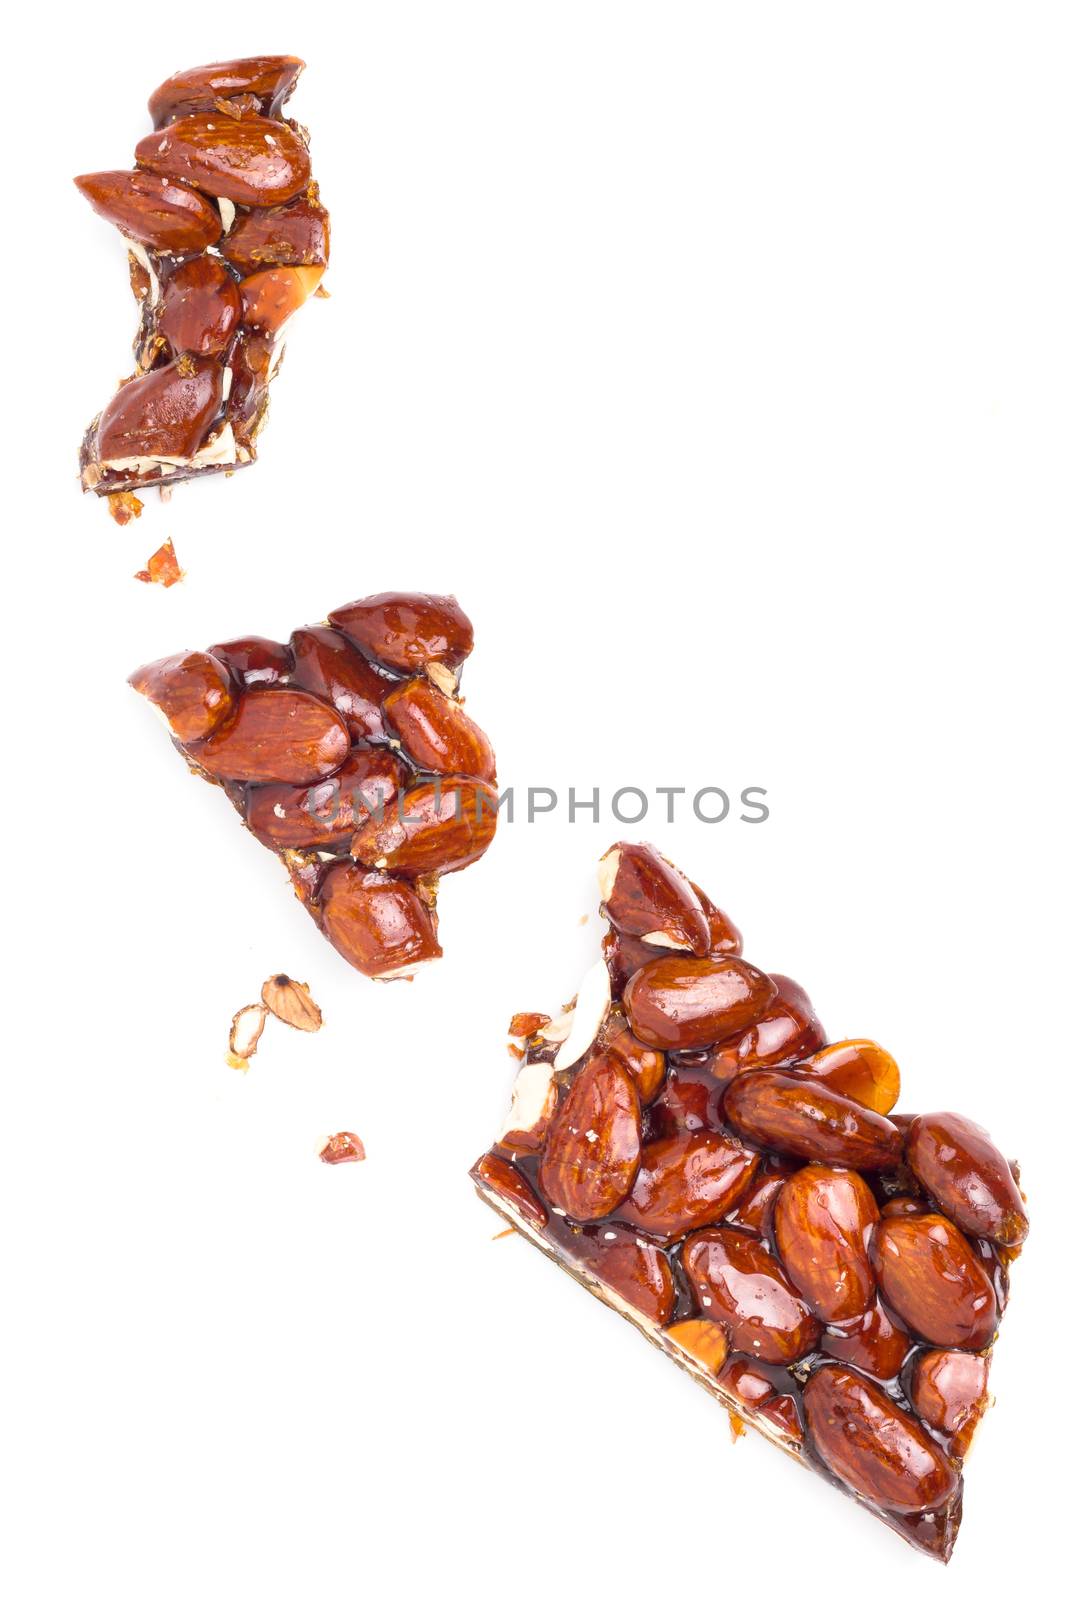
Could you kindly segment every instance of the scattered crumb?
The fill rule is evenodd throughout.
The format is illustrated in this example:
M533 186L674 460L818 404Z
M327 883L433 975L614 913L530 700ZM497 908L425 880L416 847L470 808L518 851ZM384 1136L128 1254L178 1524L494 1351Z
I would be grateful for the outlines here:
M515 1227L510 1226L492 1236L492 1241L498 1240L517 1232Z
M135 573L135 578L146 583L158 583L167 589L182 580L185 574L178 564L172 540L168 539L148 560L146 568ZM112 496L108 500L114 499L120 497ZM136 514L140 514L140 504Z
M255 1053L262 1033L268 1009L261 1003L242 1007L233 1017L229 1038L229 1053L228 1058L247 1068L248 1059Z
M589 913L584 913L579 920L579 926L581 927L586 925L589 920Z
M745 1425L742 1420L734 1411L728 1413L731 1434L733 1443L737 1442L745 1433Z
M341 1164L361 1161L366 1158L366 1152L362 1140L352 1132L339 1132L329 1138L319 1152L320 1160L327 1164Z
M271 1013L287 1024L302 1031L315 1032L322 1026L322 1014L320 1008L312 998L307 985L291 979L285 974L277 974L266 980L262 988L261 998L263 1003Z
M331 296L329 291L325 289L321 283L315 291L314 297L325 299L329 299Z
M119 526L124 526L134 519L140 516L143 506L137 496L127 491L120 491L107 496L108 509L111 516Z
M514 1014L509 1025L509 1037L515 1039L527 1039L540 1032L553 1020L548 1014L532 1012Z

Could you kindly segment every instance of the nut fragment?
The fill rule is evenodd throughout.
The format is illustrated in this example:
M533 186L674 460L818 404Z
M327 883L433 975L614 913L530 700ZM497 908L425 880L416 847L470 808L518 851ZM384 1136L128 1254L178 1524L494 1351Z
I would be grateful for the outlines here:
M229 1052L242 1061L246 1061L255 1053L263 1030L268 1008L261 1004L252 1004L242 1008L233 1016L229 1037Z
M342 1131L330 1136L319 1152L319 1159L327 1164L342 1164L363 1161L366 1157L365 1147L361 1139L352 1132Z
M513 1083L511 1106L497 1139L499 1145L511 1151L528 1153L542 1149L556 1107L558 1090L553 1064L549 1062L531 1062L521 1067Z
M234 695L228 674L215 658L203 652L188 652L163 658L147 664L132 674L128 680L133 688L148 699L165 717L175 738L184 743L206 738L225 723L233 709Z
M697 1365L710 1375L715 1376L723 1366L729 1352L729 1341L724 1329L717 1323L701 1318L691 1318L673 1324L665 1330L666 1337L681 1349Z
M281 1021L301 1031L316 1032L322 1025L322 1012L310 994L308 985L291 979L285 974L277 974L266 980L262 987L262 1000L267 1009Z
M900 1073L894 1058L871 1040L853 1039L830 1045L805 1059L793 1063L792 1070L804 1076L817 1078L829 1088L884 1116L889 1115L897 1101L900 1090Z
M555 1070L564 1072L574 1065L586 1054L596 1039L608 1012L611 1001L608 972L603 962L597 962L588 971L581 982L574 1008L553 1021L545 1031L545 1035L551 1042L559 1036L562 1040L554 1061Z

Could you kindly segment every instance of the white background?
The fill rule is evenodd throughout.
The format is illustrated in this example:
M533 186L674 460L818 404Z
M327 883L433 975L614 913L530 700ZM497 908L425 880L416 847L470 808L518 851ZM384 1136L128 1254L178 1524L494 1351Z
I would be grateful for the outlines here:
M110 1600L370 1594L848 1593L970 1596L1034 1590L1063 1541L1065 976L1064 727L1058 688L1067 408L1065 9L1053 4L418 4L282 7L157 12L101 1L64 20L40 7L9 43L6 376L8 847L8 962L3 1101L5 1588L14 1600L106 1594ZM968 1466L964 1529L946 1574L752 1435L733 1447L723 1412L642 1340L517 1238L499 1240L465 1173L496 1131L512 1074L502 1038L512 1010L564 1001L597 947L593 863L618 834L658 841L743 925L751 958L805 982L832 1036L874 1035L901 1060L905 1109L960 1108L1021 1159L1035 1222L993 1364L997 1401ZM145 659L251 630L278 636L357 596L391 587L455 591L476 622L467 707L494 737L504 783L612 792L622 784L768 788L768 823L519 821L441 896L444 961L412 985L372 986L335 957L219 793L193 780L124 676ZM74 460L82 429L126 371L134 318L121 242L76 195L71 174L130 162L150 89L175 68L259 49L298 52L310 63L291 110L306 124L335 235L329 289L296 322L256 468L179 491L124 531L78 490ZM315 1038L270 1029L247 1077L224 1065L228 1018L279 968L310 982L328 1021ZM169 534L189 577L167 593L130 576ZM364 1136L367 1162L331 1170L315 1159L322 1137L343 1126Z

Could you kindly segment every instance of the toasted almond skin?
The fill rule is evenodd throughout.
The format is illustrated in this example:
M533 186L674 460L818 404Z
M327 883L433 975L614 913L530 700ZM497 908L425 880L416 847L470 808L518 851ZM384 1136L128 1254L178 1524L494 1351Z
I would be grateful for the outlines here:
M979 1351L991 1342L998 1324L998 1309L993 1286L962 1232L947 1218L933 1214L925 1216L895 1216L883 1218L873 1234L872 1256L881 1295L894 1312L927 1343Z
M243 274L251 274L270 266L326 266L329 258L329 214L312 192L316 187L312 183L308 192L282 206L249 211L238 216L220 244L223 256Z
M238 120L215 113L197 113L180 118L163 129L142 138L134 154L139 165L165 176L182 180L207 193L245 206L271 206L291 199L307 186L310 175L308 149L290 125L250 113Z
M856 1492L884 1510L906 1514L936 1509L946 1503L957 1488L958 1475L948 1458L920 1424L894 1404L870 1378L831 1363L811 1375L802 1394L808 1432L827 1468Z
M871 1040L855 1039L832 1044L793 1064L793 1070L802 1075L817 1078L829 1088L884 1116L888 1115L896 1104L900 1090L900 1076L898 1067L892 1056Z
M739 1075L728 1085L722 1104L723 1113L745 1138L785 1154L807 1160L848 1166L864 1170L880 1170L896 1166L901 1157L902 1135L891 1121L826 1088L821 1082L783 1071L762 1069Z
M618 842L602 858L612 882L603 909L610 922L621 932L638 937L657 935L667 936L677 945L697 956L708 956L713 951L709 923L691 883L669 861L650 845Z
M775 986L769 977L736 956L717 956L701 959L684 956L664 956L635 972L624 991L622 1003L632 1031L641 1041L657 1048L681 1051L704 1048L734 1035L758 1020L775 998Z
M716 1377L728 1357L729 1345L727 1334L719 1324L702 1318L689 1318L673 1324L665 1329L666 1337L689 1355L691 1359L711 1375Z
M331 611L328 621L350 637L364 653L388 668L406 674L424 671L431 662L456 670L470 653L474 643L473 626L454 596L417 593L386 592Z
M321 701L301 691L285 687L247 690L240 698L234 716L220 730L203 741L187 745L187 753L206 771L215 777L250 783L271 782L306 784L327 777L343 763L349 752L350 738L341 717Z
M781 974L769 974L778 994L763 1016L746 1031L718 1046L716 1053L715 1071L718 1077L725 1080L740 1071L794 1061L809 1056L826 1042L826 1035L807 993L793 980Z
M96 459L102 462L148 456L192 457L203 441L222 404L222 367L208 358L183 354L178 359L124 383L103 411L97 426L94 444Z
M185 351L200 355L219 354L226 349L237 327L241 312L241 296L236 283L222 262L212 255L202 255L180 264L167 279L163 287L156 329L166 339L175 355Z
M868 1258L869 1238L880 1217L874 1196L861 1176L854 1171L810 1164L786 1179L776 1201L774 1227L780 1258L792 1282L824 1323L836 1323L862 1315L875 1296L875 1277Z
M888 1314L878 1298L861 1316L825 1329L821 1345L823 1351L837 1360L859 1369L878 1379L886 1381L896 1376L902 1368L912 1344L911 1338Z
M253 95L267 115L275 116L289 96L305 64L299 57L275 55L236 59L177 72L160 84L149 97L148 108L155 128L159 129L174 118L198 111L210 112L222 100L233 100L245 95Z
M113 170L82 175L74 179L76 186L98 213L128 237L159 252L191 254L200 252L218 241L222 232L221 220L214 206L195 190L151 172Z
M418 768L432 772L461 774L496 784L496 764L493 749L487 736L457 703L444 694L425 678L413 677L387 695L383 708L406 753Z
M537 1228L544 1228L549 1218L545 1208L524 1176L513 1164L493 1152L489 1152L480 1159L472 1170L472 1176L482 1180L487 1186L516 1208L524 1219Z
M351 847L353 857L367 865L413 877L460 870L480 858L492 842L497 826L497 795L487 785L461 778L444 777L434 783L418 784L402 790L386 807L382 820L370 819L354 836Z
M385 736L383 700L392 684L374 670L356 648L338 631L329 627L310 627L297 630L290 636L289 647L293 660L292 681L294 685L329 700L346 722L353 739L377 739Z
M620 1208L620 1216L652 1235L673 1242L694 1229L723 1219L750 1185L760 1163L760 1157L714 1131L689 1132L645 1145L629 1199Z
M790 1365L817 1346L822 1328L791 1284L779 1264L759 1240L734 1228L711 1228L692 1234L682 1246L681 1261L704 1313L725 1327L737 1351L772 1365Z
M1019 1247L1028 1235L1028 1214L1008 1163L981 1128L967 1118L951 1113L936 1113L915 1117L906 1140L906 1161L941 1210L966 1232L1007 1247Z
M294 981L285 974L277 974L267 979L262 986L261 1000L272 1014L284 1023L301 1031L316 1032L322 1025L322 1011L313 999L306 984Z
M597 1220L608 1215L627 1197L639 1166L642 1116L632 1075L615 1054L594 1053L578 1071L566 1096L557 1108L540 1162L540 1185L549 1202L577 1221Z
M223 665L211 655L203 652L186 652L160 659L139 668L127 679L131 686L158 707L167 718L174 736L183 743L207 737L223 725L232 713L235 701L231 680Z
M353 834L374 813L382 813L405 781L406 770L388 748L355 748L334 774L312 785L267 784L249 787L245 799L245 818L250 831L269 848L311 848L330 845Z
M989 1402L987 1390L990 1361L990 1355L957 1350L930 1349L920 1353L911 1365L910 1395L914 1408L922 1418L946 1437L951 1458L961 1461L968 1451L975 1429Z
M442 956L437 937L437 918L412 885L371 872L350 861L341 861L328 868L319 887L318 911L321 929L338 952L367 977L388 977L401 969Z
M637 1311L660 1326L670 1319L675 1301L675 1286L667 1255L659 1245L614 1222L586 1228L569 1238L564 1248L600 1281L610 1288Z
M325 268L318 266L271 266L244 278L241 284L241 298L246 325L270 334L276 333L318 288Z

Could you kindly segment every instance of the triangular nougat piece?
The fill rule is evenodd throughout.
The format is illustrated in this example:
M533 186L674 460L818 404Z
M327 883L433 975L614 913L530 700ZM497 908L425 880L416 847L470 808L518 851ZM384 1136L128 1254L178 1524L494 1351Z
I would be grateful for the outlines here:
M1008 1295L1008 1269L1028 1230L1016 1173L978 1126L958 1114L896 1115L900 1073L891 1055L868 1039L830 1043L804 990L743 960L739 932L696 886L650 846L620 844L601 863L602 910L610 924L600 960L559 1017L527 1012L513 1018L511 1048L520 1061L511 1108L497 1142L471 1170L480 1195L520 1232L699 1380L733 1415L861 1501L916 1547L946 1562L962 1515L962 1462L986 1403L991 1347Z

